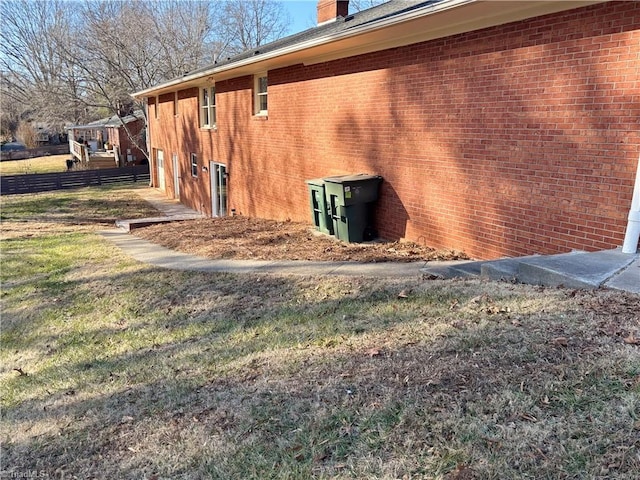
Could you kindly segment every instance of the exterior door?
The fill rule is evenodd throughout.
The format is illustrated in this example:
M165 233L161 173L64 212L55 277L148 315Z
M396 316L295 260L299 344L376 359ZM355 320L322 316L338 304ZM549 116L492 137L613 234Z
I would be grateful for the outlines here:
M212 207L212 217L222 217L227 215L227 183L226 166L215 162L210 162L210 169L209 167L211 185Z
M180 177L179 173L178 154L174 153L172 158L173 168L174 190L174 198L180 200Z
M166 189L165 176L163 151L159 149L156 152L156 161L158 176L158 185L161 190L165 191Z

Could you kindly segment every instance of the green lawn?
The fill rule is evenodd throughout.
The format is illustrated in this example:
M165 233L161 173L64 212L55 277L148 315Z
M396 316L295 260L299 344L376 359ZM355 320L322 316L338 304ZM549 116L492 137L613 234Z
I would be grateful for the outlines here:
M6 175L61 172L67 171L66 160L71 158L71 154L63 154L61 155L53 155L20 160L12 160L0 162L0 175Z
M90 189L72 192L2 198L2 320L0 366L2 393L1 453L3 474L14 477L34 470L49 478L232 479L378 478L471 479L635 479L640 468L640 345L639 296L607 291L577 291L475 281L396 280L213 274L168 271L136 263L99 236L100 217L148 215L132 189Z

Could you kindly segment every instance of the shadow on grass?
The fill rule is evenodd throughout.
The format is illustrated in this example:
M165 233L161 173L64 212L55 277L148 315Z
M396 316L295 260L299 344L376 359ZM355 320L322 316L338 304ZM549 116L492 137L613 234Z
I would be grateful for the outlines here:
M494 475L567 478L615 463L619 479L639 468L639 445L633 443L633 417L640 409L636 379L640 369L637 353L608 334L591 330L598 326L598 316L585 320L582 311L561 292L537 292L520 287L443 282L417 286L408 298L398 298L397 289L408 284L370 285L362 279L338 280L324 286L311 279L184 273L147 269L135 273L75 280L65 286L77 296L95 294L98 284L126 290L135 283L135 294L119 299L105 295L105 303L96 302L97 313L110 319L58 344L58 360L32 376L10 379L11 388L21 389L20 382L41 382L44 393L4 410L3 417L17 427L16 435L2 447L14 470L36 468L53 475L64 473L105 478L159 475L168 478L295 478L315 476L437 476L452 472L462 464L472 466L482 478ZM640 303L627 295L619 301ZM639 326L628 316L628 327ZM41 427L42 434L28 432Z

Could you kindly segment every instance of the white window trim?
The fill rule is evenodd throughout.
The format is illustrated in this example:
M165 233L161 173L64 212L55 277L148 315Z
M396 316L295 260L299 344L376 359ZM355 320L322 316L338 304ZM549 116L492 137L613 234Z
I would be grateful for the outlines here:
M254 75L254 116L267 116L268 112L268 76L267 72L261 72L261 73ZM263 93L259 92L259 83L260 79L267 77L267 91ZM267 109L263 110L260 107L260 98L264 95L267 99Z
M201 87L199 90L200 92L199 104L200 128L217 129L217 111L215 85ZM204 99L204 92L207 91L209 98L209 102L205 107ZM207 110L209 122L205 124L204 116L204 110L206 107ZM211 121L212 117L216 119L212 123Z

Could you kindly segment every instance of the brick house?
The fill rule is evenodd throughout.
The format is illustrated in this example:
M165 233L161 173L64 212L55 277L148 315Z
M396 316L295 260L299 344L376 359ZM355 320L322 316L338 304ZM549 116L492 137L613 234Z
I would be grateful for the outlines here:
M133 164L147 164L147 158L145 132L145 118L143 110L137 110L120 116L116 115L98 120L84 125L77 125L69 126L68 130L70 150L73 155L82 160L76 144L86 144L89 148L91 154L102 153L108 150L113 152L111 156L117 156L116 164L122 166ZM109 166L114 166L109 162Z
M376 228L382 238L412 240L432 246L459 249L477 258L615 248L623 244L640 150L640 1L540 1L490 2L471 0L392 1L354 15L347 15L348 1L319 0L318 26L134 94L147 100L153 185L189 206L210 215L236 214L311 222L305 179L353 173L379 174L384 178L375 212Z

